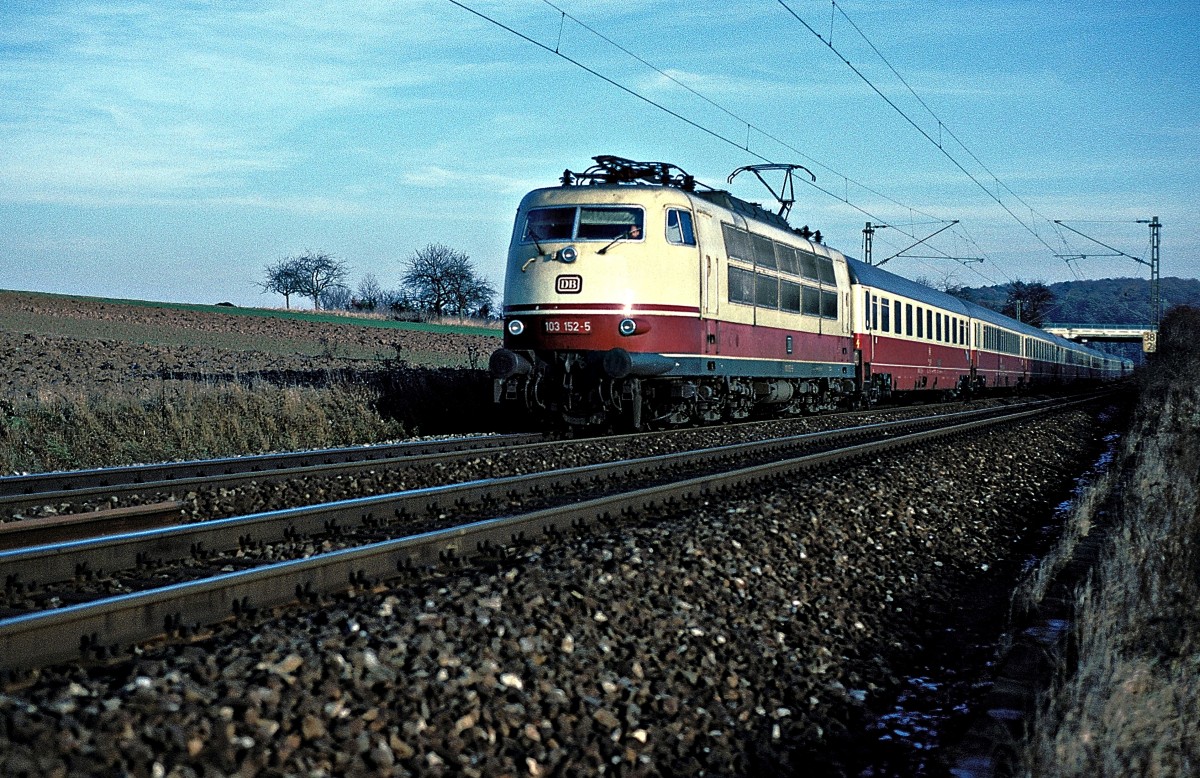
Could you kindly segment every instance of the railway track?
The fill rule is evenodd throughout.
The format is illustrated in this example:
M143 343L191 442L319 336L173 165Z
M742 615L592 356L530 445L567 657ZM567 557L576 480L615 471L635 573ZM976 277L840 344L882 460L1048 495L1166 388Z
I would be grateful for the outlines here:
M198 485L208 488L231 488L251 480L261 483L313 475L335 475L353 473L370 468L402 466L432 459L471 455L490 450L546 443L546 436L540 433L521 433L315 450L191 461L21 475L0 477L0 515L11 515L33 506L64 504L83 504L93 500L120 500L129 496L181 492Z
M8 671L82 659L104 659L146 640L204 635L221 622L291 603L364 588L469 557L502 555L510 548L630 514L669 508L751 484L842 461L974 432L996 424L1013 423L1065 407L1063 403L1040 403L947 414L582 467L417 490L0 554L10 609L19 604L28 611L9 610L0 624L0 654ZM96 582L118 581L117 594L96 595ZM29 602L53 605L92 600L42 611L30 609ZM288 559L271 558L287 544L299 549ZM313 554L323 544L342 547Z
M106 512L115 508L141 517L113 524L115 529L131 529L180 520L189 512L189 493L219 494L275 484L327 481L369 473L410 471L423 467L448 467L490 452L517 453L559 452L564 446L587 447L594 438L556 439L537 432L318 450L181 462L0 477L0 549L102 535L106 517L117 519L120 515ZM895 408L847 412L786 420L756 421L705 429L739 430L750 436L791 423L837 426L884 413L898 418L922 411ZM605 437L605 442L664 440L695 430L674 429L657 432ZM200 510L191 509L193 520L221 517ZM61 517L88 513L103 514L74 520ZM956 406L939 406L939 412L953 412ZM53 525L53 534L38 525Z

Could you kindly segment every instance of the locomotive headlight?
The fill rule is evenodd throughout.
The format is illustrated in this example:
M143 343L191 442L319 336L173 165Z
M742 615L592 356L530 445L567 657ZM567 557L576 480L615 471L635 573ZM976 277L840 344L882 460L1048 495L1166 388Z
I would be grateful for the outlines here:
M577 251L573 246L568 246L558 250L558 259L563 262L569 264L575 262L578 256Z
M514 336L518 336L522 334L525 328L523 322L518 319L508 321L507 328L508 333Z
M617 328L622 336L632 336L637 330L637 325L636 321L630 318L626 318L621 320Z

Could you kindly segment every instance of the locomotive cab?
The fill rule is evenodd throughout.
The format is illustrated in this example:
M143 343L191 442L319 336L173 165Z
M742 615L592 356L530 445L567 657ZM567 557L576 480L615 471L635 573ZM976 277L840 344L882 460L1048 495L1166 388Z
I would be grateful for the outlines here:
M584 186L568 185L529 192L517 211L506 268L504 348L492 355L491 365L497 401L519 400L531 408L560 417L570 425L596 424L614 415L627 415L630 426L641 426L641 378L667 375L682 367L674 355L694 353L700 345L699 258L691 197L679 189L654 185L597 184Z

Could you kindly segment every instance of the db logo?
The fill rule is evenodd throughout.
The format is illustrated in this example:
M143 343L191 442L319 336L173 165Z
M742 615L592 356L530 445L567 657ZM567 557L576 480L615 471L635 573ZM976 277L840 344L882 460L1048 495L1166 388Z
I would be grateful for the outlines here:
M574 274L560 275L556 276L555 288L557 293L564 294L579 294L582 290L582 276Z

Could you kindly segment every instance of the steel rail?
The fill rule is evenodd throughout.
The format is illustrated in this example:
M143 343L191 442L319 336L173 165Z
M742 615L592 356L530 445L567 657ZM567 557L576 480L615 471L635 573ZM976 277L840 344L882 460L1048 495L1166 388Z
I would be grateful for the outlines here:
M540 446L563 445L563 440L550 440L544 433L519 433L428 441L413 441L373 446L349 447L178 462L8 476L0 476L0 514L13 514L25 508L150 493L170 494L187 487L202 486L211 489L251 480L273 482L306 475L335 475L369 468L419 462L434 455L457 454L466 457L473 452L497 450L533 450ZM606 441L668 436L681 430L669 429L661 431L605 436ZM881 408L825 414L820 417L850 418L878 413ZM730 426L757 426L778 423L780 418L738 423ZM568 443L585 442L591 438L571 438Z
M522 499L531 494L570 491L619 479L649 478L665 471L744 460L751 456L780 456L795 449L907 432L956 420L986 418L1006 413L1012 406L1002 409L991 408L886 422L591 465L408 490L389 494L364 497L67 542L0 551L0 574L5 586L30 588L85 577L97 577L150 564L161 564L323 533L335 535L348 528L371 527L410 517L436 515L448 505L461 512L470 506ZM1046 402L1032 404L1040 409Z
M390 458L290 467L285 469L237 472L226 475L189 477L153 482L119 484L110 487L100 486L68 491L13 495L0 497L0 513L12 514L28 507L66 503L80 503L99 499L126 498L132 495L149 495L175 499L191 490L231 488L250 482L261 484L281 482L299 478L332 477L357 473L365 470L406 467L433 461L445 463L455 458L466 458L485 451L503 450L507 452L531 450L557 444L548 442L532 442L506 445L502 444L476 449L462 449L416 453ZM545 441L545 436L539 434L530 436L537 441Z
M18 475L0 477L0 505L11 504L4 499L25 495L50 496L45 502L53 502L53 496L130 485L147 486L187 479L206 478L252 473L269 473L280 470L326 465L364 463L435 454L486 450L546 440L542 433L522 433L509 435L491 435L430 441L411 441L378 445L334 448L200 460Z
M643 511L677 506L691 500L840 461L873 455L888 450L964 434L1000 423L1014 423L1065 407L1058 405L972 420L819 453L672 482L519 515L496 518L210 578L7 619L0 622L0 656L7 671L23 670L64 662L117 655L131 645L155 639L193 633L213 625L291 603L368 587L455 559L493 553L498 549Z

